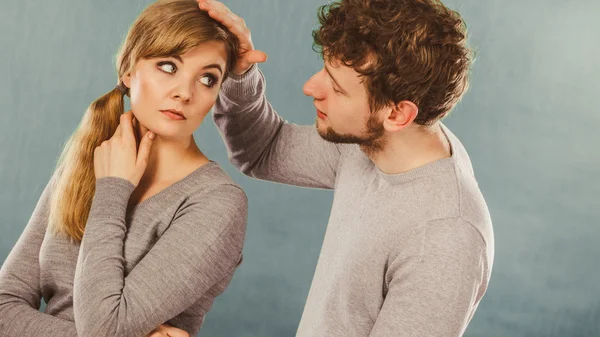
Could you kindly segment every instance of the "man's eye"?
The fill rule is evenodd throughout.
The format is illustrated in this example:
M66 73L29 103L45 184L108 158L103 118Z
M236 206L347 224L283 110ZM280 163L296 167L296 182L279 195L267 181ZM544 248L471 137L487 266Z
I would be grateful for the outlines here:
M158 65L161 70L161 71L172 74L176 72L177 68L176 67L173 63L169 62L162 62L158 64Z

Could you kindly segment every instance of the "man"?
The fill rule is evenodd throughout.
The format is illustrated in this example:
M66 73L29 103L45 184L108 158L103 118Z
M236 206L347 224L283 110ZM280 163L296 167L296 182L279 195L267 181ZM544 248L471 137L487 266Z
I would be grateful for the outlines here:
M491 221L487 207L478 187L468 155L458 138L439 121L449 113L467 89L471 54L466 44L465 26L460 15L434 0L343 0L322 7L319 13L320 27L313 32L315 43L324 58L324 68L309 79L303 89L306 95L313 97L317 115L316 126L299 126L285 122L272 108L265 98L265 79L255 64L266 60L265 53L254 50L249 31L243 20L218 1L198 0L200 7L239 36L241 58L232 77L223 83L221 93L214 108L214 119L229 149L231 162L247 175L260 179L306 187L334 189L334 199L328 226L313 281L297 333L298 337L349 336L462 336L487 288L493 263L494 241Z

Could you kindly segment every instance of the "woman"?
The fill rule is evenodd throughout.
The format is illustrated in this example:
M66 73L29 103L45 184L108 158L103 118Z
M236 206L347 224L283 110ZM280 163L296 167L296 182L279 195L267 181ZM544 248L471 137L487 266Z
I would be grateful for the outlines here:
M179 336L196 335L215 297L223 292L241 261L247 214L247 200L244 193L215 162L210 161L196 145L193 135L215 102L221 84L237 61L238 40L199 8L195 0L160 0L144 10L132 26L118 56L117 65L119 83L117 87L91 104L77 129L67 143L52 177L43 192L28 225L0 270L0 336ZM124 94L130 97L132 112L124 113ZM42 296L47 304L44 314L38 310Z

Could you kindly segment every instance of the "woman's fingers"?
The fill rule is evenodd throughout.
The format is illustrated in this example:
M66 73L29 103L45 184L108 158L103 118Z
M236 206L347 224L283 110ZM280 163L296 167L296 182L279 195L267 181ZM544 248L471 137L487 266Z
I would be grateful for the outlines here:
M162 334L158 336L180 337L190 337L190 336L186 331L167 325L161 325L155 330L156 332ZM149 337L156 337L153 335L149 335L151 336L146 336Z
M121 115L120 119L120 123L119 127L121 127L122 136L123 140L124 140L130 143L134 146L136 145L136 141L134 132L133 127L133 123L132 121L133 115L131 111L129 111Z

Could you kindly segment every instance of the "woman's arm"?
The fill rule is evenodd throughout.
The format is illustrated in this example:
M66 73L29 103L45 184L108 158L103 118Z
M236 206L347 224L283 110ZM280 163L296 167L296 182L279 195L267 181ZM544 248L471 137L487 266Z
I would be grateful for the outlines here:
M124 273L123 242L126 232L125 218L127 202L135 186L127 180L111 176L97 179L95 194L79 254L74 283L74 311L77 330L80 336L145 336L158 326L178 315L204 295L207 290L235 270L241 258L247 215L247 200L243 190L233 185L220 185L210 192L197 197L179 212L165 232L148 253L125 278Z
M41 300L39 254L41 245L45 235L48 220L49 204L54 178L53 177L42 192L41 196L25 229L4 263L0 271L0 336L21 336L42 337L77 336L74 322L62 319L40 312L39 309Z

